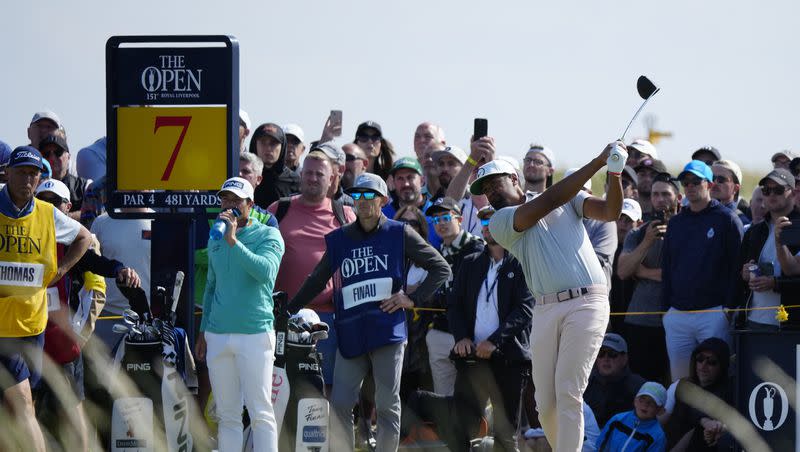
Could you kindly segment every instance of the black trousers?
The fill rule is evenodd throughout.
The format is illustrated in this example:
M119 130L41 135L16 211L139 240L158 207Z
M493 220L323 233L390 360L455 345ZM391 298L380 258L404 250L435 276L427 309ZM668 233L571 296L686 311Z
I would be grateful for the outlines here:
M457 373L453 396L449 397L425 391L418 391L409 400L409 412L403 411L404 422L434 421L440 437L445 441L452 452L465 452L470 450L470 441L477 436L487 400L491 401L493 410L494 451L517 451L516 435L518 428L522 395L531 367L529 362L510 362L500 359L484 360L478 359L472 362L456 362Z
M666 335L663 327L648 327L625 323L623 335L628 343L629 366L631 371L640 375L649 381L656 381L666 385L670 384L669 377L670 367L666 344Z

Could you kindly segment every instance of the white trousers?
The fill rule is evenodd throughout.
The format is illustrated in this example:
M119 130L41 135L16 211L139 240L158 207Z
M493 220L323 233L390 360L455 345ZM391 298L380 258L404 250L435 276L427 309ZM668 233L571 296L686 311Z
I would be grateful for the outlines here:
M711 337L718 337L731 345L730 329L727 317L722 311L722 306L718 306L709 309L721 312L695 313L688 314L671 307L664 316L662 321L666 334L666 342L670 365L672 382L689 376L691 354L699 343Z
M242 401L242 393L249 413L255 451L277 451L278 438L276 421L270 395L273 367L275 343L275 332L255 334L217 334L206 332L207 358L210 381L219 416L218 448L219 452L240 452L243 446Z
M453 335L436 329L430 329L426 336L426 343L428 348L429 362L431 368L433 384L435 393L446 396L453 396L454 388L457 372L456 367L449 357L451 351L454 347L455 343Z
M562 302L534 306L531 338L532 360L532 377L535 388L535 397L539 419L546 437L554 452L576 452L581 451L584 435L583 396L590 373L604 337L609 318L610 307L607 295L590 293L583 296Z

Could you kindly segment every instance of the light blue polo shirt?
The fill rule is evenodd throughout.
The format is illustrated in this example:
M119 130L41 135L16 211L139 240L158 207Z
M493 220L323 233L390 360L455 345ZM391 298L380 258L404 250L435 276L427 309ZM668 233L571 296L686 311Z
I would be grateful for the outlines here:
M518 259L523 269L528 287L537 299L544 295L575 288L593 285L606 285L606 278L594 251L583 223L583 202L592 195L581 191L577 196L540 219L536 225L522 232L515 231L513 227L513 218L518 206L502 208L492 216L489 229L494 239ZM526 193L526 203L540 194Z

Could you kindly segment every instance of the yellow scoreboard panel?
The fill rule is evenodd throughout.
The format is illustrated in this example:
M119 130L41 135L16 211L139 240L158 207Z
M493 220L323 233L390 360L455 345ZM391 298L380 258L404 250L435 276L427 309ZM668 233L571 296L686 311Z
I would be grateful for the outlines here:
M117 107L117 190L124 191L161 190L185 191L189 190L216 191L227 178L227 107Z

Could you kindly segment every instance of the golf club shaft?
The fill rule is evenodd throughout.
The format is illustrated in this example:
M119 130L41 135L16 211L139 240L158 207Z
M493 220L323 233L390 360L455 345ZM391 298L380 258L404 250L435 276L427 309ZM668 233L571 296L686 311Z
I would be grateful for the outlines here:
M635 113L634 115L625 129L620 139L619 140L624 142L624 138L633 122L634 122L640 113L648 102L650 98L648 98L644 100L644 101Z

